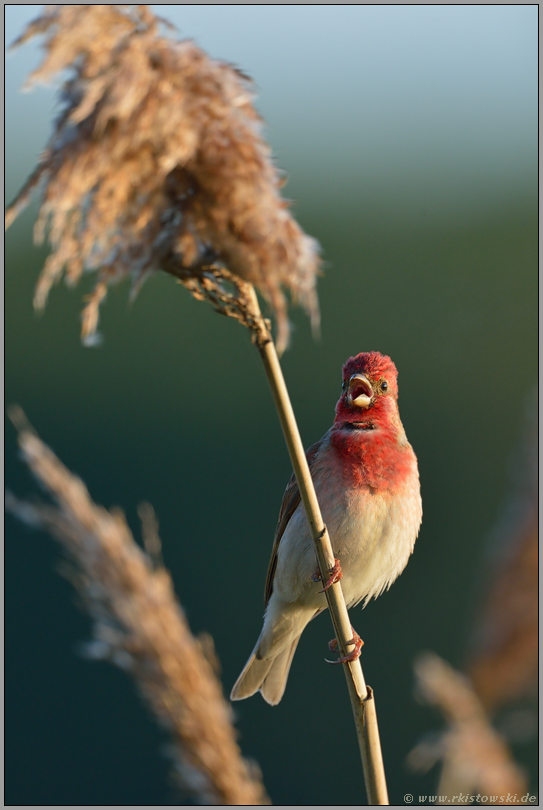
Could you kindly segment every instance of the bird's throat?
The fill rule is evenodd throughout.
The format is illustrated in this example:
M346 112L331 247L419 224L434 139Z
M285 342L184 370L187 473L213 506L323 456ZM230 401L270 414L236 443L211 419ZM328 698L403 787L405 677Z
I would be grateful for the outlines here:
M393 489L402 483L411 471L412 465L412 451L405 439L403 429L399 432L397 426L388 420L377 421L369 420L361 423L344 421L334 426L330 433L331 444L339 457L344 474L352 486L368 486L374 491L383 491Z
M370 421L362 422L347 421L341 424L341 429L351 431L365 431L374 430L375 426L373 422Z

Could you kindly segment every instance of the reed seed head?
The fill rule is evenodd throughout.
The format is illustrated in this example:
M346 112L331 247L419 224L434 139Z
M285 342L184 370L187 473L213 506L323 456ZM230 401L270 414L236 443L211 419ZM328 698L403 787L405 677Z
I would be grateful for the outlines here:
M289 332L285 290L306 308L316 329L319 321L316 280L319 268L318 244L298 226L280 192L282 182L262 133L262 122L253 105L253 89L249 78L230 64L212 59L191 40L176 41L159 33L160 20L144 5L47 5L13 45L17 45L38 34L44 36L45 58L27 82L48 81L64 70L70 71L61 91L61 111L39 165L7 213L8 226L26 203L33 188L40 183L44 192L34 234L39 242L47 235L52 249L36 287L35 306L44 307L50 288L64 272L68 283L75 284L85 270L98 273L97 285L83 312L83 337L90 340L98 323L98 308L110 284L130 275L135 293L149 275L161 269L183 278L197 277L205 266L215 262L245 281L254 284L271 304L277 317L279 350L287 345Z

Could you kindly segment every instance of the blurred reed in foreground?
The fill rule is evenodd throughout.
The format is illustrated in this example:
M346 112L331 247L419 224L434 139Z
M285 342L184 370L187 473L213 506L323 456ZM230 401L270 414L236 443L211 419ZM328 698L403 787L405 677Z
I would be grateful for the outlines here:
M509 491L502 511L490 535L485 561L488 572L470 642L467 669L477 694L488 711L493 712L520 699L536 695L538 681L539 615L538 516L539 499L538 486L538 409L537 393L535 389L525 403L525 413L521 439L508 464Z
M418 687L425 700L439 708L447 721L449 728L436 740L422 740L409 755L408 764L415 769L426 770L439 759L444 760L437 793L443 799L435 804L454 804L453 797L460 795L469 796L477 792L490 798L488 804L511 804L508 796L517 795L519 800L527 788L525 776L514 762L506 743L492 727L485 712L468 679L436 655L428 654L419 659L415 666Z
M67 283L75 284L86 269L96 271L99 278L83 312L82 338L91 342L98 323L98 309L109 284L130 276L135 294L147 276L161 269L183 279L200 278L203 269L216 262L257 287L272 304L278 321L278 351L285 349L289 334L284 287L307 308L315 330L320 320L315 286L319 265L317 243L302 232L280 194L282 180L271 159L271 150L261 135L262 123L254 107L251 80L233 66L210 58L190 40L178 42L158 34L160 21L146 5L82 5L47 5L14 44L19 45L37 34L45 35L45 57L26 84L49 80L66 69L70 71L59 98L61 109L49 142L34 172L6 213L6 227L14 220L36 186L43 186L43 198L34 235L41 242L47 233L52 248L36 288L35 306L44 307L50 288L65 271Z
M440 758L444 762L437 792L444 797L477 792L502 799L488 804L510 804L506 796L517 795L519 804L522 795L528 788L527 777L514 762L504 734L499 734L491 724L497 712L527 697L535 698L537 691L538 665L538 534L537 397L535 390L526 403L522 439L508 467L510 488L502 513L491 533L485 557L482 592L468 645L468 659L464 674L459 673L435 655L422 656L414 667L420 693L429 703L438 706L447 721L448 729L434 741L421 741L409 755L408 762L414 769L427 770ZM536 725L535 713L527 709L515 715L514 735L524 739Z
M169 573L160 564L154 568L151 558L160 558L160 543L154 514L149 505L140 509L147 555L137 546L121 512L111 512L93 503L82 481L71 474L25 423L21 412L14 412L14 420L19 428L19 443L23 457L39 482L52 497L57 505L21 501L9 492L6 496L6 508L29 525L46 530L60 541L70 561L67 575L79 592L93 621L94 640L86 647L91 657L109 660L132 675L151 710L172 737L171 755L180 783L198 803L206 805L270 805L257 767L244 760L237 744L230 706L224 699L221 686L215 674L209 638L200 641L192 635L182 610L175 598Z

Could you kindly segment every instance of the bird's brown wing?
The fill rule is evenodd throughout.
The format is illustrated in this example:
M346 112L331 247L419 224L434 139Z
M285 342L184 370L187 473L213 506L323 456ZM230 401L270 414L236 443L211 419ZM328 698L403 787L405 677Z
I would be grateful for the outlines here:
M282 501L277 525L274 538L273 548L266 579L265 592L265 605L267 605L271 596L273 589L273 584L277 563L278 550L281 539L290 520L300 502L301 498L297 482L294 473L293 473L287 485ZM306 453L306 457L311 471L313 466L316 455L322 444L322 439L310 447Z

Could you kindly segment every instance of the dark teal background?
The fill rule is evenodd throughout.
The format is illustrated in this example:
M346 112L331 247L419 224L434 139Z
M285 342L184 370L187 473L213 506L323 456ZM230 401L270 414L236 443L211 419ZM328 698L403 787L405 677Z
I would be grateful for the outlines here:
M440 181L429 163L434 191L426 196L425 172L413 173L409 155L403 157L405 168L388 166L379 199L344 165L343 173L319 181L318 164L277 136L301 225L322 242L326 271L319 284L323 323L323 340L313 342L305 316L293 308L293 344L282 362L305 445L311 444L330 427L345 358L360 351L378 350L391 356L399 369L400 413L419 460L424 508L423 526L412 560L391 591L351 617L365 642L362 664L375 693L392 804L403 804L403 795L432 793L437 771L423 777L407 772L404 757L423 734L441 727L439 716L413 699L412 661L419 651L432 650L461 667L484 573L483 547L506 494L508 458L519 436L523 404L536 379L537 211L534 136L528 115L525 141L511 142L511 166L523 148L523 167L494 187L490 172L481 178L476 204L465 176L453 180L463 155L457 154ZM138 537L137 504L148 499L158 515L165 559L193 630L212 633L222 665L224 689L228 693L260 631L264 579L278 510L290 466L260 360L243 328L216 315L165 275L150 280L130 307L126 284L111 290L102 310L103 346L83 349L78 340L81 299L93 281L88 277L77 289L55 288L42 318L32 313L32 291L46 253L31 246L32 208L10 229L6 242L6 400L20 404L41 436L85 482L97 503L122 506ZM160 753L168 741L145 710L127 676L106 663L90 663L77 655L77 645L89 638L89 626L70 585L55 572L60 553L52 540L6 519L6 805L157 805L180 801L169 781L167 760ZM326 615L307 628L295 658L285 698L276 709L256 698L234 705L243 753L259 762L274 804L361 804L365 800L354 729L342 672L323 663L332 628ZM36 490L17 457L13 428L7 425L6 482L19 496ZM32 150L8 168L19 184L33 161ZM523 745L514 753L535 774L534 745ZM341 129L332 148L341 153ZM20 139L35 137L23 126Z

